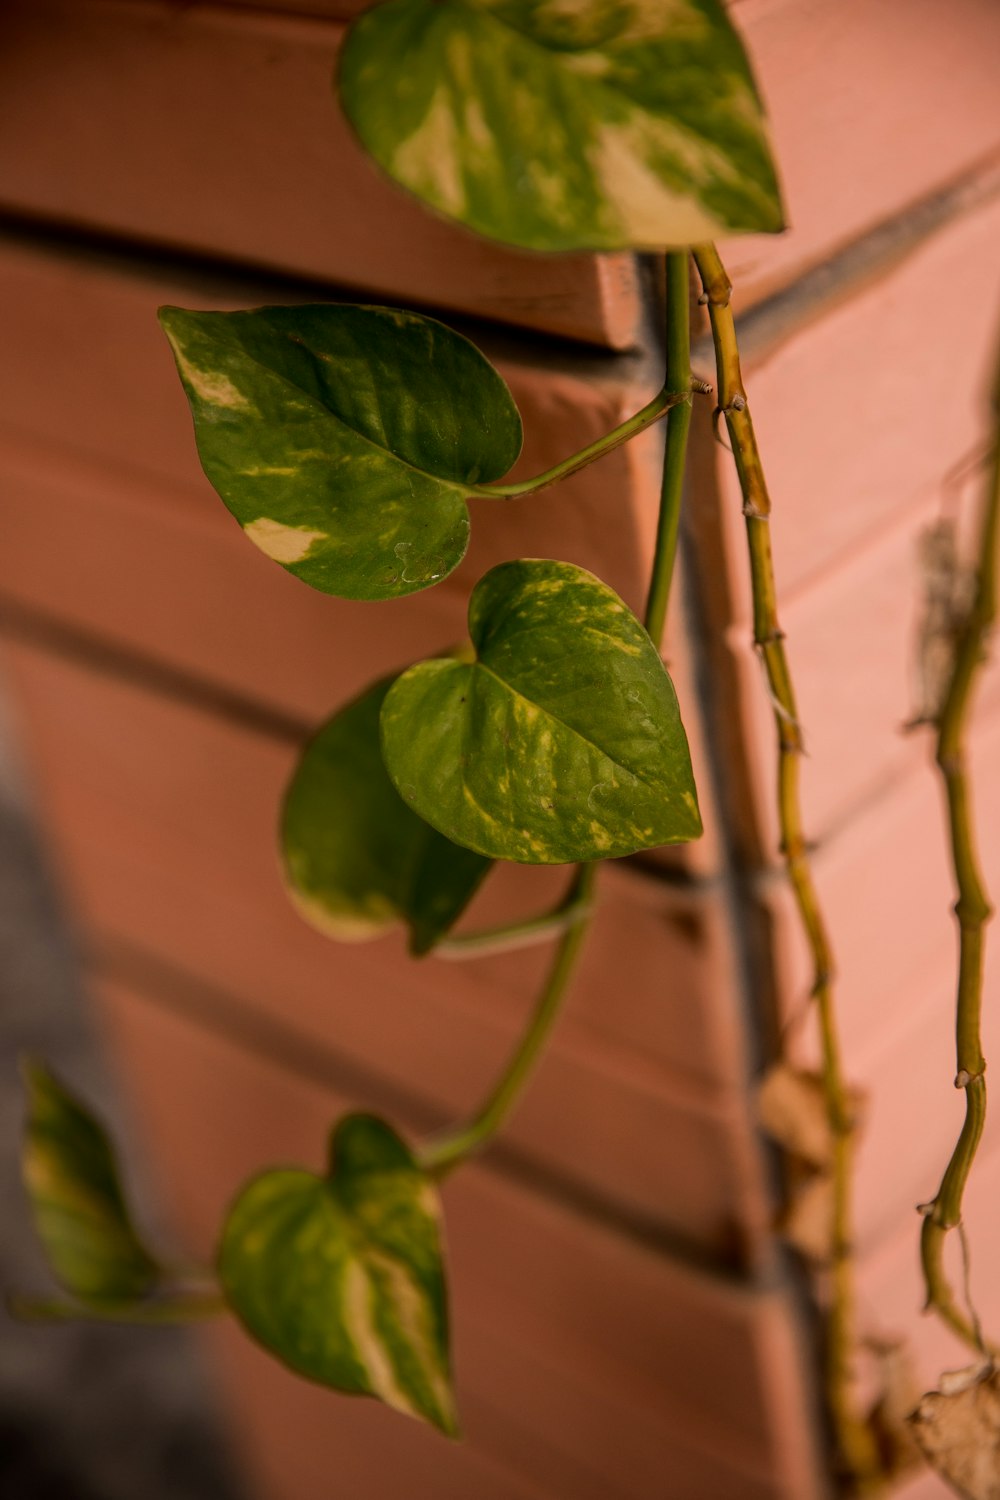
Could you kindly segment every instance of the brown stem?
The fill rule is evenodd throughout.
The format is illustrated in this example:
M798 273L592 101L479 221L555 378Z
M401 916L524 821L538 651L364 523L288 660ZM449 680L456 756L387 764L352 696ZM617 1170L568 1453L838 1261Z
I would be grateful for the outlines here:
M921 1258L928 1308L933 1308L952 1330L975 1349L984 1348L976 1317L962 1313L944 1268L944 1240L951 1229L961 1224L964 1191L983 1131L986 1111L985 1061L980 1035L985 927L993 913L980 871L976 849L967 764L966 731L976 681L997 614L998 543L1000 539L1000 437L998 433L990 483L983 510L974 598L958 632L952 674L937 722L936 761L944 782L957 901L954 908L959 930L959 964L956 1007L956 1086L965 1090L966 1112L962 1130L933 1201L922 1207ZM1000 386L995 403L1000 418Z
M834 1437L843 1469L859 1488L869 1487L881 1474L878 1454L871 1431L855 1412L851 1396L851 1361L854 1344L854 1304L851 1256L851 1165L854 1125L850 1095L843 1075L833 999L833 963L828 935L812 877L802 819L799 789L799 772L804 746L792 679L779 620L770 535L771 503L742 376L734 318L730 307L731 284L715 246L699 246L693 252L707 302L716 354L719 413L725 417L742 493L752 588L754 645L763 663L773 705L778 749L777 793L782 855L813 962L813 992L821 1038L823 1094L833 1143L832 1174L834 1205L830 1268L831 1289L826 1331L826 1395Z

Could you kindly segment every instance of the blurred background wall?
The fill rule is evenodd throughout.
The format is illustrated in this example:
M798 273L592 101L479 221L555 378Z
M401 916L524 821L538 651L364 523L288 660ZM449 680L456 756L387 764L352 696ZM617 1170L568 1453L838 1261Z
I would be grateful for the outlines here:
M64 938L30 850L20 793L9 791L3 1118L11 1133L14 1044L39 1047L128 1131L127 1155L165 1232L204 1256L238 1182L264 1164L320 1164L329 1122L348 1105L372 1106L419 1132L474 1106L521 1027L546 953L413 966L395 941L335 948L298 921L280 888L273 837L281 789L309 730L375 676L461 638L468 590L488 565L510 556L555 556L592 568L640 609L656 507L656 432L539 499L477 511L468 561L434 591L378 608L320 597L248 547L199 472L185 402L153 313L161 302L219 308L342 297L424 306L473 335L509 379L526 420L525 473L540 470L637 409L660 382L656 268L626 256L534 258L478 243L396 194L355 148L331 98L330 72L350 0L203 5L155 0L8 0L0 15L0 652L23 770L74 937ZM823 1493L814 1332L803 1279L773 1237L778 1179L756 1129L751 1090L785 1025L809 1061L808 970L776 864L770 709L751 650L739 497L704 404L696 434L679 585L664 646L691 735L708 832L701 844L607 867L583 972L546 1061L500 1145L445 1190L464 1445L451 1445L384 1410L312 1389L262 1358L232 1326L188 1339L145 1340L142 1369L163 1369L160 1437L152 1424L142 1463L179 1432L191 1465L163 1493L314 1500L331 1492L428 1500L804 1500ZM733 5L769 104L793 229L724 247L737 292L752 403L775 499L774 549L808 745L805 804L837 947L847 1071L871 1096L858 1168L857 1242L863 1325L873 1337L909 1336L922 1385L964 1356L919 1310L914 1203L932 1196L962 1111L949 1086L953 942L944 833L926 736L901 732L913 712L920 534L943 511L965 527L974 514L1000 289L1000 7L988 0L740 0ZM87 1465L78 1431L104 1430L65 1395L67 1371L121 1415L143 1389L136 1334L18 1333L17 1373L52 1368L53 1395L31 1397L78 1478ZM999 1137L988 1132L968 1214L983 1311L1000 1321ZM1000 892L1000 673L981 692L973 750L987 874ZM476 925L536 909L559 885L552 871L501 871L470 915ZM211 1377L240 1474L228 1480L198 1418ZM104 1065L85 1042L77 989L108 1050ZM908 1500L937 1500L944 1488L920 1475ZM9 1260L18 1281L41 1274L21 1248ZM129 1493L95 1469L95 1496Z

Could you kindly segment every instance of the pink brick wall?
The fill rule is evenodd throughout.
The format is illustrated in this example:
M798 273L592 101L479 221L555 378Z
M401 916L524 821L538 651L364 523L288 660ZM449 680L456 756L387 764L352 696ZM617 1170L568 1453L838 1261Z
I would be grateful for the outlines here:
M655 434L532 503L479 512L470 559L438 590L376 609L319 597L247 547L198 471L185 406L152 312L160 301L228 307L318 294L273 273L482 319L476 334L512 383L530 434L525 467L538 470L643 404L659 376L640 270L628 257L535 259L479 244L401 201L358 154L332 109L327 78L347 0L190 6L155 0L10 0L0 50L0 295L5 309L0 411L4 544L0 558L0 637L44 820L83 935L96 998L186 1243L206 1253L222 1207L243 1175L272 1160L317 1161L330 1117L348 1104L373 1104L414 1130L439 1123L475 1102L516 1036L545 953L414 967L395 942L336 949L301 924L284 901L272 846L276 803L303 735L374 675L461 635L468 588L490 563L515 554L564 557L591 567L638 606L656 513ZM753 1121L752 1086L781 1022L800 1009L808 969L776 863L770 711L751 652L739 499L705 419L697 430L682 583L665 644L690 729L708 831L699 846L609 867L583 973L548 1056L501 1146L447 1188L460 1394L469 1441L451 1446L368 1404L341 1402L286 1375L226 1327L210 1341L254 1491L265 1500L321 1500L334 1473L344 1493L435 1500L806 1500L824 1493L814 1352L798 1289L770 1234L775 1186ZM954 939L939 801L924 736L907 737L919 530L938 512L950 470L984 434L984 379L1000 320L1000 106L995 83L1000 10L988 0L741 0L735 7L769 99L794 227L783 239L726 247L745 318L748 382L775 499L774 546L810 755L803 775L818 878L835 933L847 1071L873 1095L858 1165L858 1245L864 1328L912 1337L925 1383L962 1352L918 1313L915 1201L931 1195L957 1125L949 1042ZM1000 892L1000 678L994 669L981 695L974 743L987 874ZM1000 1324L1000 1285L990 1286L999 1151L989 1130L969 1212L984 1313ZM533 909L554 890L552 871L501 875L477 907L477 922ZM908 1500L938 1500L941 1484L923 1477Z

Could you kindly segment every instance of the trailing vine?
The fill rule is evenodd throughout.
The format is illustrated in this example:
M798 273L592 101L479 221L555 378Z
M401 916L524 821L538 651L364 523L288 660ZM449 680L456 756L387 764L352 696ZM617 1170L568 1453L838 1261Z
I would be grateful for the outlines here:
M699 837L702 823L680 708L659 652L674 572L692 402L709 391L690 371L691 262L702 284L717 356L717 416L725 419L742 493L753 600L753 636L774 710L781 854L810 952L822 1064L819 1084L830 1142L824 1385L838 1474L854 1492L871 1491L885 1475L874 1432L854 1400L855 1317L850 1202L856 1107L840 1055L831 946L811 871L797 784L804 741L779 615L770 541L771 504L740 366L729 279L713 241L724 234L780 230L784 215L762 107L743 47L719 0L609 5L592 0L387 0L353 22L338 65L338 95L360 141L384 171L436 211L502 243L530 250L653 250L665 256L664 384L642 409L590 445L526 481L505 480L521 449L521 417L502 377L470 341L431 317L395 308L335 305L202 313L167 307L159 314L189 403L202 468L250 542L307 585L334 596L375 603L433 587L463 561L477 505L523 503L662 420L665 424L659 518L643 621L596 576L560 560L514 559L490 570L471 592L468 643L376 683L332 715L302 753L284 800L280 840L288 894L306 919L335 939L368 939L403 925L414 957L460 960L531 943L554 942L553 957L527 1026L481 1107L444 1134L413 1146L375 1115L351 1114L333 1126L327 1172L269 1169L246 1183L224 1219L213 1269L163 1264L135 1230L110 1143L92 1114L40 1064L29 1064L25 1175L40 1237L65 1298L17 1298L25 1317L181 1321L228 1311L284 1365L332 1389L368 1395L457 1435L438 1182L488 1145L515 1108L556 1021L586 938L601 861ZM967 1124L923 1225L922 1256L929 1302L962 1337L982 1348L943 1274L943 1238L956 1225L986 1106L979 1024L983 930L989 911L974 855L963 741L972 685L996 611L1000 464L985 515L976 597L957 634L953 675L935 723L951 818L961 940L957 1080L966 1093ZM551 911L486 932L451 931L497 860L571 866L564 895Z
M960 930L956 1006L956 1087L964 1092L966 1112L963 1127L934 1199L922 1206L921 1259L928 1307L937 1313L959 1337L980 1353L986 1352L982 1331L974 1312L963 1313L944 1268L944 1244L950 1230L961 1227L963 1195L984 1128L986 1109L986 1066L981 1037L985 928L993 913L982 876L976 848L966 740L975 686L996 620L1000 542L1000 436L995 435L990 475L983 506L972 589L958 585L971 601L964 607L959 599L949 624L951 670L938 707L929 714L936 731L935 759L945 791L956 894L955 916ZM994 393L994 419L1000 422L1000 385Z
M851 1224L851 1154L855 1125L853 1099L844 1076L833 996L834 966L830 939L810 867L799 792L800 765L805 743L779 617L770 537L771 503L742 375L731 301L731 284L715 246L699 246L693 251L710 317L718 371L718 411L726 420L743 500L753 604L753 645L763 663L773 709L778 752L777 799L782 855L813 965L812 997L818 1021L822 1067L822 1092L831 1144L830 1161L832 1204L828 1255L830 1279L829 1309L824 1325L827 1403L842 1472L862 1491L879 1477L880 1461L872 1431L859 1415L854 1402L852 1362L857 1339L853 1287Z

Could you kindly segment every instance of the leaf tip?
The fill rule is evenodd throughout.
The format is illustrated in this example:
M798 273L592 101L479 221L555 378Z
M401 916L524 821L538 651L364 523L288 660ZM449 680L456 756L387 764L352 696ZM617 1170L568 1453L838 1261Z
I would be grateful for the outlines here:
M446 1409L442 1410L437 1417L431 1420L431 1424L444 1436L454 1442L464 1442L464 1434L459 1419L453 1393L449 1392L451 1398Z

